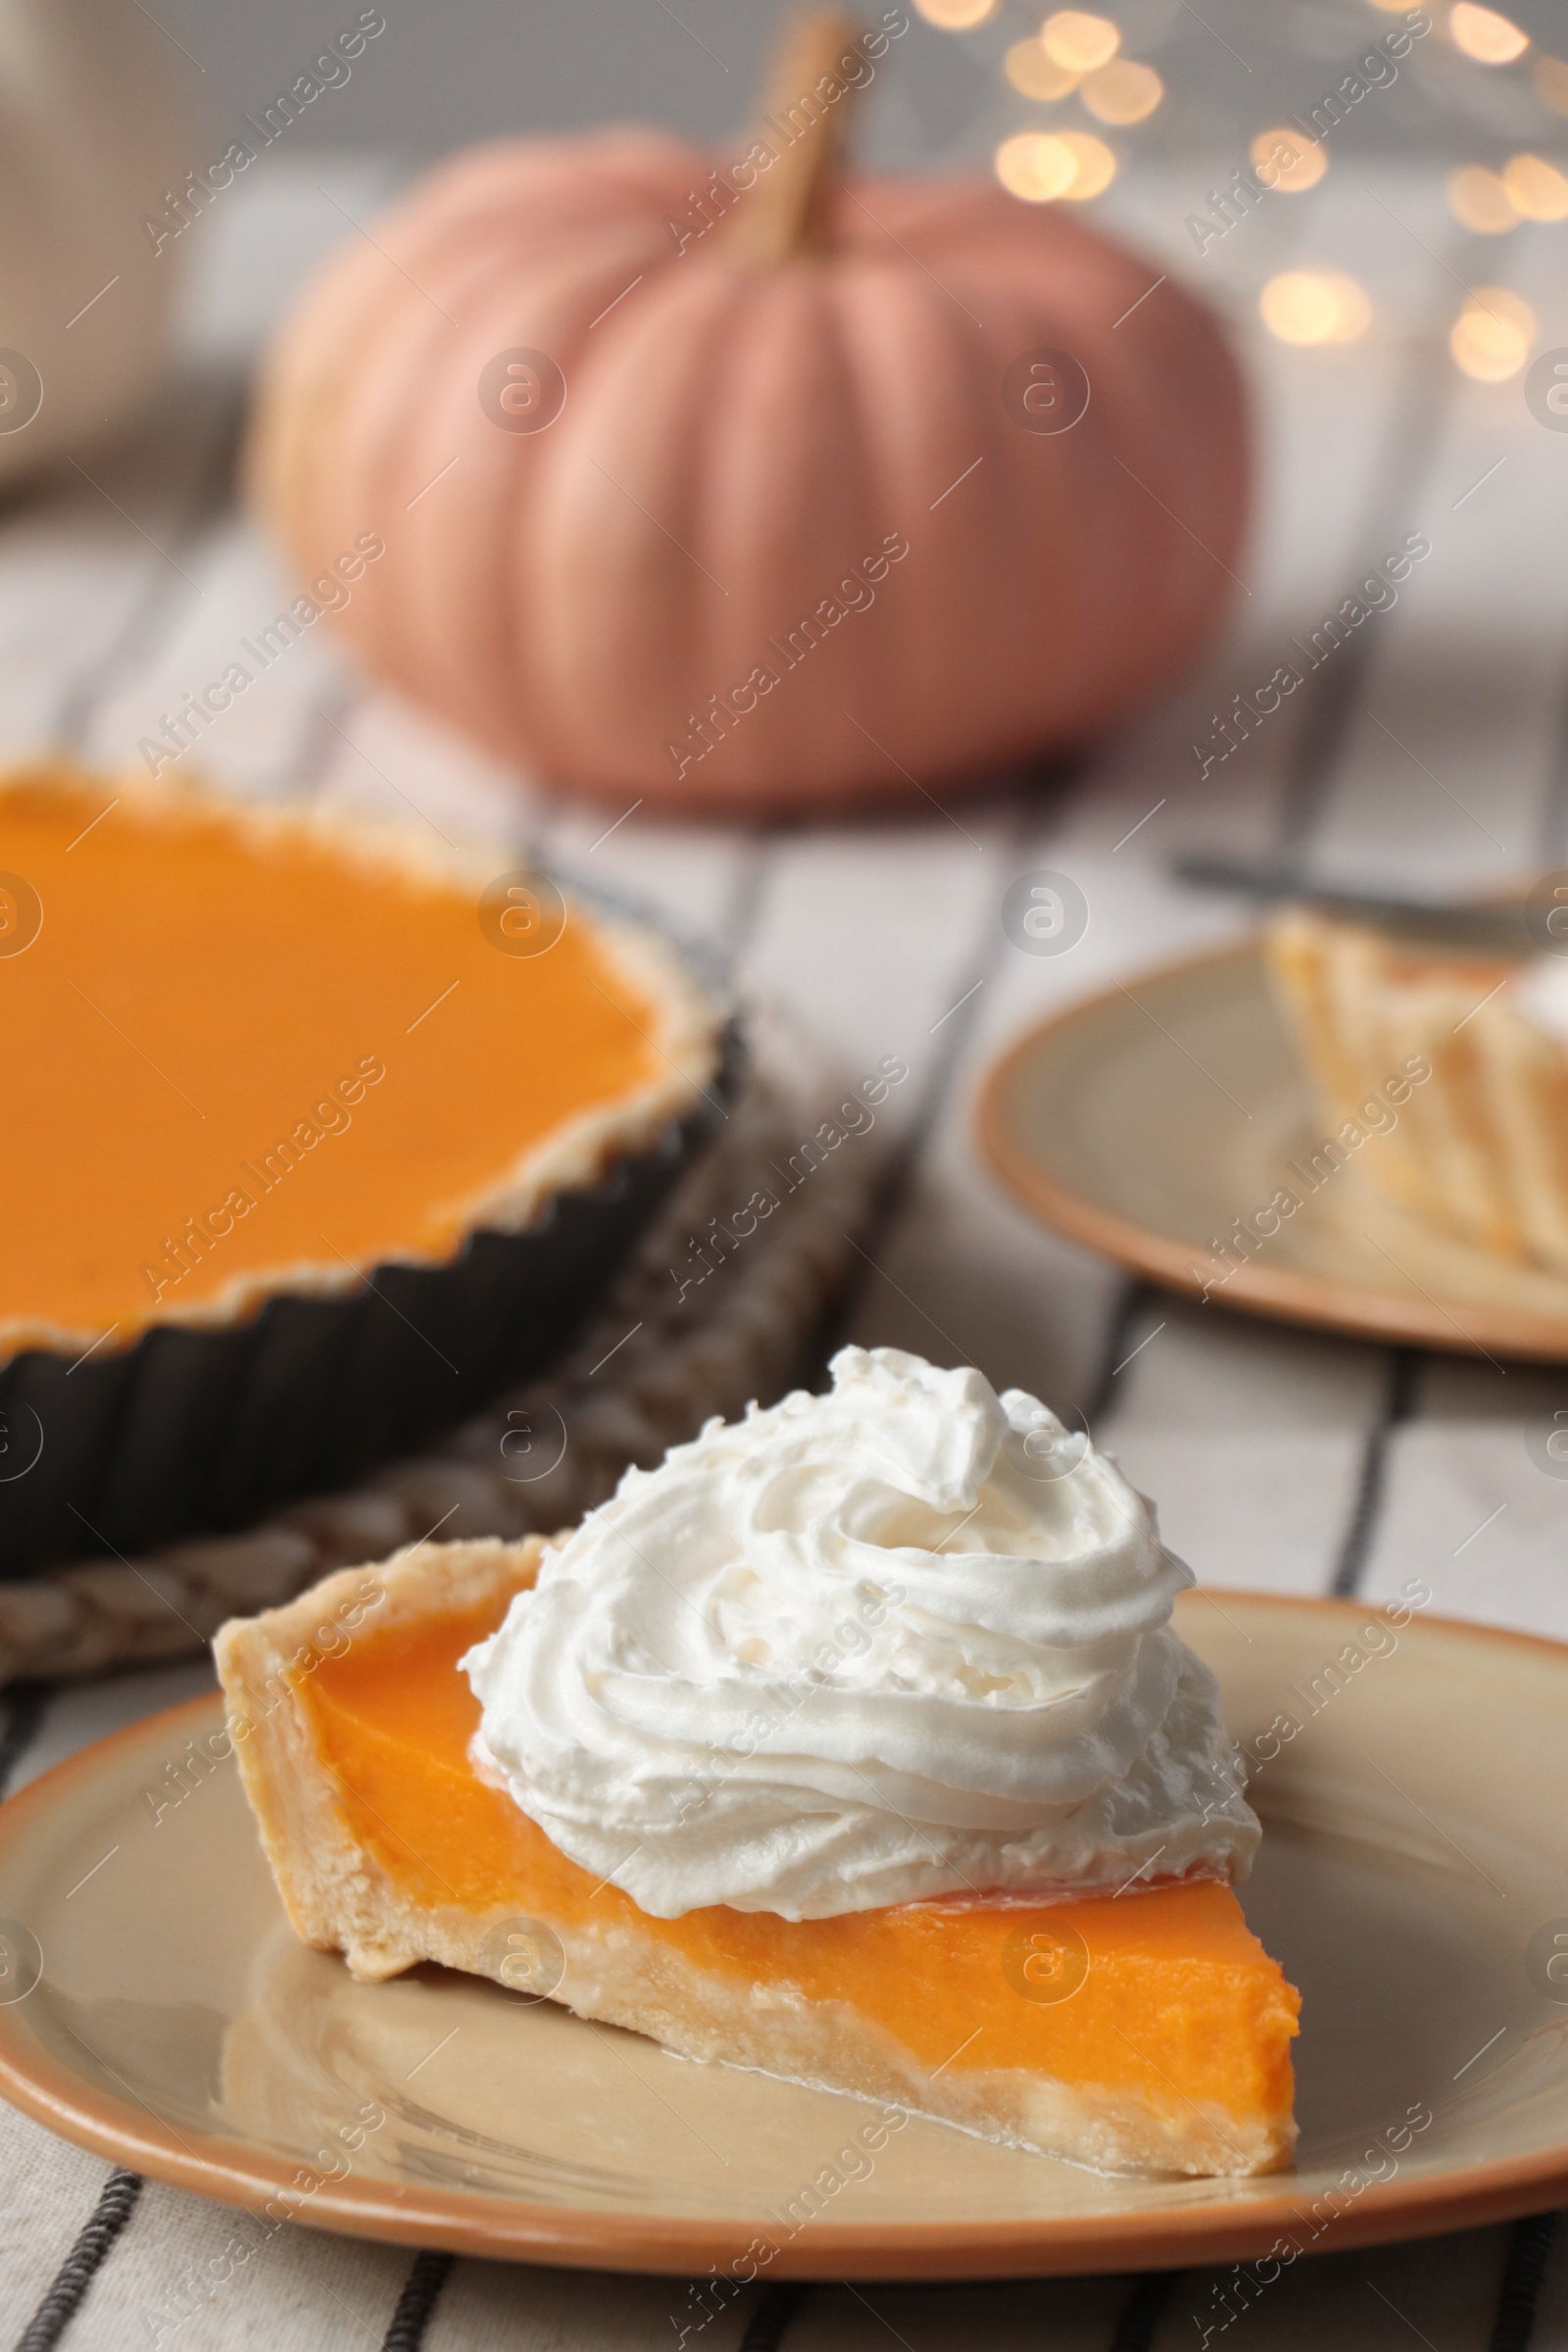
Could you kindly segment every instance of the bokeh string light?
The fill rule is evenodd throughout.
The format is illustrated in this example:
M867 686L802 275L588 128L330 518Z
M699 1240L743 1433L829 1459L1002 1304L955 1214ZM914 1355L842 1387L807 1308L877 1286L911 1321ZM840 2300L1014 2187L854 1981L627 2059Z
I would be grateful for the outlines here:
M1529 152L1513 156L1501 173L1477 166L1464 167L1450 174L1446 183L1447 202L1455 218L1476 234L1497 234L1513 229L1523 221L1554 223L1568 218L1568 174L1546 159Z
M1310 140L1295 128L1281 126L1260 131L1251 142L1250 160L1255 170L1263 167L1273 187L1288 192L1304 192L1317 184L1328 169L1327 155L1321 142Z
M1449 334L1449 349L1458 368L1473 379L1488 384L1501 383L1518 374L1526 365L1539 325L1531 306L1508 288L1482 287L1469 296Z
M1007 192L1027 202L1049 202L1064 196L1076 173L1076 162L1060 135L1039 132L1021 132L1003 140L994 157L997 175Z
M1446 29L1449 39L1464 55L1486 66L1503 66L1515 62L1529 46L1529 35L1509 18L1473 0L1457 0L1447 18Z
M1114 176L1118 165L1111 149L1092 134L1076 131L1055 133L1022 132L1003 141L996 152L995 167L1002 184L1011 193L1028 202L1088 201L1102 192Z
M975 29L990 21L999 11L1002 0L914 0L919 15L942 30L956 31Z
M1120 48L1121 30L1109 18L1078 10L1059 10L1048 17L1039 35L1047 55L1061 69L1082 74L1107 64Z
M1073 156L1074 176L1063 193L1067 200L1081 202L1090 200L1102 193L1116 175L1117 160L1109 146L1094 134L1072 130L1061 133L1062 142Z
M1501 175L1480 166L1466 166L1450 173L1445 186L1449 211L1462 225L1476 234L1495 235L1517 227L1520 218Z
M1554 223L1568 218L1568 177L1560 169L1540 156L1524 152L1512 158L1501 176L1505 192L1517 213L1527 220Z
M1011 85L1023 95L1042 101L1053 101L1068 95L1077 87L1079 75L1059 66L1048 56L1037 36L1014 43L1008 50L1004 60L1004 71Z
M1080 95L1085 108L1102 122L1112 125L1128 125L1143 121L1154 111L1164 94L1164 85L1158 74L1146 64L1118 57L1085 74L1080 86Z
M1037 35L1009 41L1002 61L1004 79L1020 97L1050 107L1072 98L1100 124L1126 129L1148 121L1167 95L1165 80L1152 65L1122 53L1122 29L1111 17L1089 9L1057 8L1046 16ZM1528 223L1568 222L1568 164L1533 151L1520 151L1501 166L1477 161L1456 165L1444 181L1448 212L1471 234L1495 238ZM996 176L1014 197L1035 204L1091 201L1110 186L1120 169L1117 153L1094 132L1060 126L1022 128L999 140L993 158ZM1279 341L1298 347L1348 344L1368 332L1375 311L1366 287L1343 271L1324 267L1292 270L1270 276L1257 299L1263 325ZM1456 0L1437 14L1436 32L1471 64L1489 70L1510 68L1525 59L1534 95L1544 108L1568 117L1568 60L1532 48L1530 34L1509 16L1477 0ZM1504 289L1484 288L1470 298L1448 331L1454 365L1478 383L1506 383L1527 365L1539 325L1528 303ZM1297 122L1258 129L1248 142L1251 176L1264 195L1308 193L1331 168L1326 142ZM949 31L972 31L997 16L1002 0L915 0L927 21ZM1369 0L1372 8L1390 17L1407 14L1407 0Z
M1356 280L1339 271L1297 270L1270 277L1258 300L1264 324L1279 341L1300 346L1346 343L1357 339L1371 323L1373 312L1369 297Z

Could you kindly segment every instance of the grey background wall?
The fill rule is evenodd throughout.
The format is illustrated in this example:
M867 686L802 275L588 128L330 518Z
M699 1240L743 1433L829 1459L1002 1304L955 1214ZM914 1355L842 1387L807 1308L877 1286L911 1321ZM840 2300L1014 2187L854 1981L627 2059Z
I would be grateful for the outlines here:
M353 65L350 80L314 103L290 134L290 144L381 149L427 157L476 138L521 130L563 129L613 119L653 120L694 134L715 137L747 123L780 9L779 0L376 0L387 26ZM221 130L291 85L330 36L355 24L366 0L153 0L157 20L193 59L215 129ZM994 41L956 40L920 22L910 6L911 31L898 44L898 71L874 96L865 129L875 152L939 156L999 102ZM1019 13L1018 32L1033 29L1037 14ZM884 3L862 10L869 21Z
M575 127L613 119L653 120L697 136L720 138L750 122L765 56L786 0L373 0L387 26L355 63L349 80L317 100L288 133L287 147L375 150L416 160L488 135ZM1126 52L1156 64L1172 98L1136 135L1137 153L1231 156L1240 129L1318 98L1328 71L1391 28L1380 0L1100 0L1122 28ZM956 36L925 24L905 0L909 22L857 124L857 149L866 163L985 164L996 139L1043 116L1005 87L999 65L1008 43L1036 31L1052 0L1007 0L983 30ZM195 63L215 131L220 133L293 84L328 39L354 25L367 0L138 0ZM1434 40L1425 43L1399 85L1336 141L1340 151L1420 147L1454 160L1537 142L1562 128L1531 102L1528 74L1480 73ZM1513 17L1551 51L1568 52L1565 0L1501 0ZM851 13L872 21L889 0L851 0Z

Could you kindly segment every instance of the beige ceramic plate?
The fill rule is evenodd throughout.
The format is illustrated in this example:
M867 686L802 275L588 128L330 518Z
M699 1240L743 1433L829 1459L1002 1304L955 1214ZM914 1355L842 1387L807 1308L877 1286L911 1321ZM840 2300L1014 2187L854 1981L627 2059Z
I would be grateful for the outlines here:
M1311 1158L1324 1131L1307 1080L1275 1008L1255 944L1155 972L1081 1004L1027 1034L989 1074L978 1111L981 1142L993 1165L1018 1199L1062 1231L1158 1282L1237 1307L1381 1339L1488 1355L1568 1360L1568 1282L1497 1258L1425 1228L1381 1199L1366 1181L1363 1163L1379 1147L1372 1136L1343 1170L1314 1185ZM1229 1277L1210 1244L1229 1235L1238 1216L1250 1226L1283 1188L1300 1203Z
M1018 2275L1260 2257L1283 2238L1306 2252L1467 2225L1547 2206L1568 2191L1568 1983L1554 1985L1547 1964L1568 1949L1568 1647L1417 1617L1397 1633L1363 1605L1197 1593L1181 1603L1182 1630L1219 1670L1231 1727L1262 1759L1253 1789L1269 1831L1245 1901L1252 1923L1303 1991L1298 2171L1249 2182L1106 2179L912 2120L870 2157L851 2143L874 2114L860 2102L672 2059L648 2042L433 1969L376 1987L355 1985L338 1959L300 1948L284 1923L230 1764L187 1773L192 1792L172 1808L170 1770L220 1718L206 1698L123 1732L46 1775L0 1810L0 1894L15 1990L41 1947L42 1980L0 2010L0 2091L37 2118L119 2162L212 2195L335 2230L545 2262L675 2272L875 2278Z

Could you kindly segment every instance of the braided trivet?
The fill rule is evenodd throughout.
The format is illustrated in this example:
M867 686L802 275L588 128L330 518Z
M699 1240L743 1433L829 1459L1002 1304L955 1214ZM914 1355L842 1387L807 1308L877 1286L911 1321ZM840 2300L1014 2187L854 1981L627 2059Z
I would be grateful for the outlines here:
M196 1653L225 1618L280 1603L334 1568L376 1559L418 1538L510 1537L567 1525L611 1494L627 1464L653 1465L713 1414L734 1418L751 1398L772 1402L789 1384L851 1254L849 1241L877 1171L880 1137L832 1118L845 1093L865 1122L857 1093L801 1071L799 1048L781 1034L759 1041L754 1032L751 1070L714 1146L684 1183L573 1356L553 1378L508 1396L427 1454L394 1465L355 1492L307 1500L254 1531L173 1546L129 1563L96 1558L0 1587L0 1684L20 1678L87 1676L114 1666Z

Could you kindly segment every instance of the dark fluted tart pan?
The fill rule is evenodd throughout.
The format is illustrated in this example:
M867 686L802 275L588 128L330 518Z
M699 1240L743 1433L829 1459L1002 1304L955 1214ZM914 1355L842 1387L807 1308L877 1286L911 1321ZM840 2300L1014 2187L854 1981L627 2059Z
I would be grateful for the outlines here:
M80 1557L137 1554L248 1524L305 1495L344 1490L551 1369L568 1349L722 1109L740 1055L723 986L705 956L637 907L529 865L509 845L460 843L310 804L240 805L194 783L100 776L45 761L0 777L1 1033L9 1129L0 1143L0 1580ZM389 1073L397 1109L374 1144L363 1133L310 1210L226 1237ZM424 1025L462 990L444 1032ZM320 1073L361 1054L335 1090Z
M234 1529L310 1494L340 1490L439 1436L509 1389L545 1373L567 1352L678 1178L697 1156L735 1088L743 1051L733 1023L710 1091L649 1150L622 1154L593 1187L557 1193L538 1221L522 1231L474 1230L455 1258L437 1265L382 1264L352 1293L274 1295L246 1321L221 1327L157 1325L122 1352L75 1361L42 1348L19 1352L0 1372L0 1577L17 1578L71 1557L137 1553L201 1534Z

